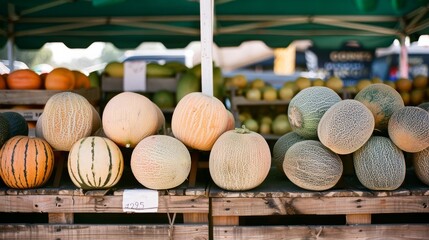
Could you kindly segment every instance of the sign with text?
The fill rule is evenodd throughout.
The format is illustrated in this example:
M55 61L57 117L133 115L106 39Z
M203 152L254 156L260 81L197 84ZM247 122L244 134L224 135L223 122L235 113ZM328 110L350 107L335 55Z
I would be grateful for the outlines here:
M158 212L158 200L159 198L158 191L154 190L146 189L125 189L123 195L123 202L122 204L123 212L134 212L138 213L151 212Z
M144 61L126 61L124 64L124 74L123 89L124 91L128 91L141 92L146 91L147 87L146 78L146 62Z

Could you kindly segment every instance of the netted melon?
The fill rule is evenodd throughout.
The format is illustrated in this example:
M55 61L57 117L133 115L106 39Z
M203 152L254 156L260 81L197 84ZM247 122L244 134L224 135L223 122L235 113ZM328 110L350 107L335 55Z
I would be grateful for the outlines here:
M398 147L404 151L409 152L418 152L423 150L429 146L429 113L423 109L418 107L406 106L397 111L393 113L389 121L388 126L388 134L391 139Z
M283 172L283 165L284 157L288 149L294 144L301 141L305 140L306 139L299 135L295 132L289 132L280 137L275 143L273 147L273 162L274 166L282 172Z
M380 136L373 136L359 149L353 153L353 159L356 175L361 183L367 188L373 190L393 190L398 188L403 182L405 178L406 170L405 158L403 153L389 138Z
M356 95L354 99L362 103L371 111L374 116L375 120L375 129L383 132L388 130L387 129L388 122L390 118L394 111L398 110L404 106L404 102L400 94L393 88L387 85L382 83L372 84L363 89Z
M370 110L362 103L356 100L348 99L337 103L327 110L321 119L318 126L318 132L319 140L327 147L336 153L341 154L348 154L353 152L360 148L372 135L374 128L374 118Z
M317 138L317 128L320 120L324 113L333 105L341 101L340 96L336 92L329 88L321 86L312 86L301 91L290 101L288 108L288 118L293 131L305 138L309 139L313 139Z
M283 166L283 169L287 177L297 186L308 190L321 191L329 189L335 186L341 177L343 170L342 162L339 156L324 146L319 141L313 140L305 140L294 144L289 148L285 155Z
M429 185L429 147L422 151L415 153L412 155L414 170L417 176L421 181L427 185Z

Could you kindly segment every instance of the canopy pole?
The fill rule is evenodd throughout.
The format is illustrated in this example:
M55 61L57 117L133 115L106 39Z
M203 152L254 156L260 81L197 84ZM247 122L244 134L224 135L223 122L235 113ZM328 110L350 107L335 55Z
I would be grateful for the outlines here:
M408 54L407 47L405 43L406 36L405 35L401 35L400 38L400 54L399 59L400 65L399 63L400 78L407 78L409 77L408 72Z
M14 51L14 39L13 37L9 37L7 41L7 53L9 64L8 62L10 71L11 73L14 69L14 62L15 58Z
M202 93L213 96L213 59L212 55L213 39L213 30L214 0L200 0L200 18L201 40L201 68L202 74L201 78L202 84Z

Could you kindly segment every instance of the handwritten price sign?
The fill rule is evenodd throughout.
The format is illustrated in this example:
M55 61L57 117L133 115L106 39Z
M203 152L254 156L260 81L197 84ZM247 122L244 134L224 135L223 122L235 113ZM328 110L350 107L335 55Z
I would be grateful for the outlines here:
M123 194L123 202L122 207L124 212L135 212L139 213L150 212L157 212L158 208L158 191L145 189L130 190L126 189Z
M147 86L146 85L146 62L144 61L126 61L124 64L124 76L123 87L124 91L145 91Z

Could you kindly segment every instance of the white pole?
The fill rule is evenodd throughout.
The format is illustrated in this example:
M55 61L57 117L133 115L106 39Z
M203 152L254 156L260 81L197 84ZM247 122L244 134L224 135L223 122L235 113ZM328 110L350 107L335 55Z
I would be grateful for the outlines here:
M200 11L201 47L201 62L202 80L202 93L213 96L213 59L212 55L213 37L213 26L214 4L213 0L200 0Z
M14 69L14 62L15 58L14 53L14 44L13 37L9 37L7 41L7 53L9 64L8 62L10 71L11 73Z
M409 72L408 65L408 56L407 47L405 43L405 38L407 38L403 35L401 35L400 40L400 54L399 58L400 65L399 63L400 78L409 78L409 77L408 70Z

